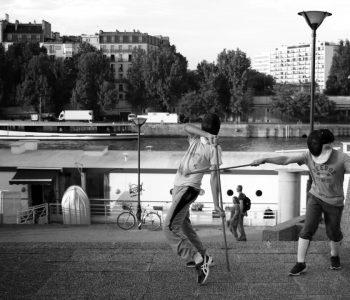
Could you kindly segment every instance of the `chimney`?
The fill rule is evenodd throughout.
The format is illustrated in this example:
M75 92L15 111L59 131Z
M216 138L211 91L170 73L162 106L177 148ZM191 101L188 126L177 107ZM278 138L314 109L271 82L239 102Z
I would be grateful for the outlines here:
M15 22L15 31L17 31L18 26L19 22L17 19Z
M8 23L9 21L9 14L6 13L5 15L5 19Z

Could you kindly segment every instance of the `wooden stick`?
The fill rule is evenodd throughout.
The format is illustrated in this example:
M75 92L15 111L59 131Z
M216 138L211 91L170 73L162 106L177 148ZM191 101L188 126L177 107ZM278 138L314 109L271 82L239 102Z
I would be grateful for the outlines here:
M232 169L239 168L243 167L252 166L251 164L246 164L242 165L238 165L229 167L222 168L218 168L218 171L220 171ZM211 170L207 168L205 169L203 169L191 172L186 174L187 175L203 173L210 173L214 171L217 171L215 170Z
M221 185L220 175L219 164L219 155L218 146L216 142L215 144L215 148L216 164L216 168L217 180L219 196L219 204L222 210L224 210L223 207L223 203ZM222 229L224 240L225 250L227 269L229 273L230 271L230 267L228 255L227 241L226 238L225 219L225 216L221 216L222 220Z

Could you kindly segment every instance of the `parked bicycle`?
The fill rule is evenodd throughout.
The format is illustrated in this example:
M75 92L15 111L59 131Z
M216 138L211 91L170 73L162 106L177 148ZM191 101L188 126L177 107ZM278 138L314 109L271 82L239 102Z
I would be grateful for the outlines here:
M150 230L154 231L160 229L162 224L162 220L161 216L158 212L158 210L161 210L160 207L156 207L160 209L152 211L154 210L148 210L149 204L146 208L142 208L141 213L141 224L137 224L140 228L144 227ZM136 213L134 212L131 204L123 204L122 208L123 208L124 212L120 213L117 219L117 224L121 229L128 230L133 228L137 223Z

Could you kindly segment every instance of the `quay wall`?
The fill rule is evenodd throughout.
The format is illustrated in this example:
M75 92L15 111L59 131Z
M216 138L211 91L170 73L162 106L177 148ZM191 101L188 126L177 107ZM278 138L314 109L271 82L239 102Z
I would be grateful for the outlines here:
M264 137L262 138L271 137L281 138L288 137L306 137L308 134L310 126L309 124L304 124L258 123L235 124L231 123L222 123L220 133L219 135L223 137ZM159 123L155 124L145 124L141 129L144 134L148 136L184 136L185 134L183 128L186 124L166 124ZM314 129L323 128L327 128L331 130L335 136L350 136L350 124L315 124ZM200 127L200 123L192 123L197 126Z

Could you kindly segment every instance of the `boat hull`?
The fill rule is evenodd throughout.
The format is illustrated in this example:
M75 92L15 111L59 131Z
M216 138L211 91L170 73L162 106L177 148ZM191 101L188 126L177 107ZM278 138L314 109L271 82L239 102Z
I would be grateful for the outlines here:
M130 139L137 139L137 133L60 133L32 132L28 132L5 130L0 130L0 140L34 140L32 139L41 140L114 140L123 139L121 140Z

